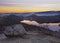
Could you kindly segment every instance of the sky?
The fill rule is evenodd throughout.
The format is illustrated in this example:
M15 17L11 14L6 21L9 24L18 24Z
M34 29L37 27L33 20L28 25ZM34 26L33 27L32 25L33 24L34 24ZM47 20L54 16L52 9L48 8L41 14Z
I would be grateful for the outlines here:
M38 12L41 11L39 12L44 11L60 11L60 0L0 0L0 12Z

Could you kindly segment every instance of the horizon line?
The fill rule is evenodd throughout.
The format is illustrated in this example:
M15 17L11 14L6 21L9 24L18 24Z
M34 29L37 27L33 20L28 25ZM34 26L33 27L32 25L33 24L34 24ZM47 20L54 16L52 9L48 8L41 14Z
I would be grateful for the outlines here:
M30 12L0 12L1 13L34 13L32 11ZM37 12L52 12L50 11L34 11ZM58 12L59 11L60 13L60 10L56 10L58 11L51 11L54 12Z

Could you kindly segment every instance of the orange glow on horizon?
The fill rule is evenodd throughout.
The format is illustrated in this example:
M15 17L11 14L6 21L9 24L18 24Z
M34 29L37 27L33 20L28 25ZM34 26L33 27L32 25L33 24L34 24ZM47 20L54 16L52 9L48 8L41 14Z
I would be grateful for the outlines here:
M6 8L0 8L0 13L15 13L26 12L39 12L50 11L54 11L56 10L47 9L49 10L37 9L18 9ZM58 11L60 11L59 9Z
M12 9L0 9L0 13L2 13L9 12L7 13L14 12L18 12L16 13L23 12L38 12L47 11L45 10L24 10Z
M38 9L24 9L18 8L20 9L14 8L8 8L4 7L6 8L0 8L0 13L15 13L26 12L39 12L48 11L50 10Z

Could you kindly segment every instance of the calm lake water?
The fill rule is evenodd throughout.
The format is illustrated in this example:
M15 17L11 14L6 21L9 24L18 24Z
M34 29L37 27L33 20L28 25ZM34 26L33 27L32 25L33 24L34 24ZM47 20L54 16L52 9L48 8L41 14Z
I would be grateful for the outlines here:
M48 26L49 29L55 31L59 31L60 27L60 26L50 26L52 25Z

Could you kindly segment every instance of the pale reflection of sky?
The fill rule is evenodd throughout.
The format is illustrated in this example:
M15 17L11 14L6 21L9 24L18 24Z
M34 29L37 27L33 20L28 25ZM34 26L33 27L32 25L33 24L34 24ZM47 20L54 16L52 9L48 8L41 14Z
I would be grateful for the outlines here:
M53 31L59 31L60 29L60 27L58 26L48 26L49 29Z

